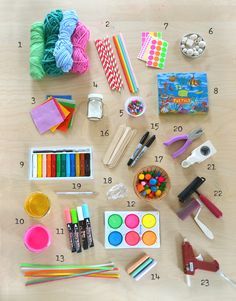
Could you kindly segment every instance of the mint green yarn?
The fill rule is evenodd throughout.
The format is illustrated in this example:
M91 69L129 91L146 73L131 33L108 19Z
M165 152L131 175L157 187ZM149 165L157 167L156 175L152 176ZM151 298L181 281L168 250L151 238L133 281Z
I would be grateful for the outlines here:
M55 45L58 39L60 24L63 18L63 14L61 10L57 10L50 12L46 17L44 21L44 29L45 43L45 47L44 56L42 62L43 68L47 75L53 76L57 76L63 74L62 70L56 66L56 62L55 58L53 54L55 47Z
M45 73L42 65L42 61L44 54L44 47L45 49L44 40L44 26L43 22L34 22L31 27L30 46L30 74L32 78L38 80L42 79L45 75Z

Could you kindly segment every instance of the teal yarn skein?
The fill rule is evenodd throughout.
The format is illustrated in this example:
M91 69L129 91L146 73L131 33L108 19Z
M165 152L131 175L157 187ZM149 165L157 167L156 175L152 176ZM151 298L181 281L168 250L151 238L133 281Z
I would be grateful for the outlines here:
M30 74L32 78L38 80L42 79L45 75L45 72L42 65L42 61L44 54L45 43L44 42L44 26L43 22L36 22L31 25L30 36Z
M72 55L73 53L73 46L71 42L71 37L76 27L76 25L78 21L78 17L75 11L71 10L63 12L63 18L60 24L59 34L58 39L55 45L54 54L56 60L56 64L58 68L61 68L63 72L68 72L71 70L73 63Z
M55 45L58 39L60 24L63 18L63 14L61 10L57 10L50 12L46 17L44 21L45 48L44 55L42 62L43 67L46 74L52 76L58 76L63 74L63 71L59 68L57 67L55 58L53 54L55 47Z

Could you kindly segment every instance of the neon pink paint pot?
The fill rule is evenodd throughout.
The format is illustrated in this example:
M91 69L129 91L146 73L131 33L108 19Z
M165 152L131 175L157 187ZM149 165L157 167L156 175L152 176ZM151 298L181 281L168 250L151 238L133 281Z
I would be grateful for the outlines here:
M25 232L24 239L24 243L27 249L32 252L37 253L39 253L46 249L50 246L51 242L51 235L48 229L42 225L38 224L28 228L29 229Z
M134 231L131 231L127 233L125 237L125 239L126 243L130 246L134 246L138 244L140 240L140 237L138 233Z
M135 214L131 214L127 215L125 219L125 223L128 228L132 229L136 228L139 224L139 217Z

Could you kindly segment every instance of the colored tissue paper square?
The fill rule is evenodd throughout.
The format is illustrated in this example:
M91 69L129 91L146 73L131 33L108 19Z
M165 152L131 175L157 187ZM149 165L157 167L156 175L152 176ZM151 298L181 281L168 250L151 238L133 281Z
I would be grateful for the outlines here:
M64 121L66 118L70 113L70 111L68 110L55 99L53 100L55 101L57 106L58 106L58 110L59 109L61 114L63 118ZM61 123L59 123L59 124L51 128L51 131L54 132L55 132L55 131Z
M160 73L157 75L158 93L158 105L160 114L167 114L171 113L178 114L202 114L207 113L209 108L208 101L208 87L207 74L203 72L193 72L189 73Z
M40 134L44 133L54 126L64 121L64 119L61 114L61 113L56 104L54 100L55 99L50 99L48 100L42 104L36 107L30 112L32 119Z
M141 46L143 46L148 35L150 35L159 39L162 39L162 32L142 32L141 35Z
M146 49L145 54L144 52L143 58L146 62L146 66L151 67L162 69L165 67L166 58L167 54L168 46L168 42L161 39L152 39L151 43L149 45Z
M72 126L73 118L75 110L75 102L74 104L72 103L66 103L62 101L58 100L58 102L66 108L70 113L63 122L59 125L57 129L64 132L66 131Z
M47 95L47 97L52 97L62 106L68 111L69 111L69 113L65 118L65 119L61 124L57 125L56 130L59 130L65 132L70 128L72 127L74 116L76 106L75 101L76 100L73 100L71 95Z

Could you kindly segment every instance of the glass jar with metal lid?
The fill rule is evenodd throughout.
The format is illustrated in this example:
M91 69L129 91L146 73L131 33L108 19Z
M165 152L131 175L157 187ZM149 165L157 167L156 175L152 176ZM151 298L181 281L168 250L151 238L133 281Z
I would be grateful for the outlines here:
M103 118L103 95L93 93L88 95L88 101L87 114L87 118L90 120L95 121L99 120Z

